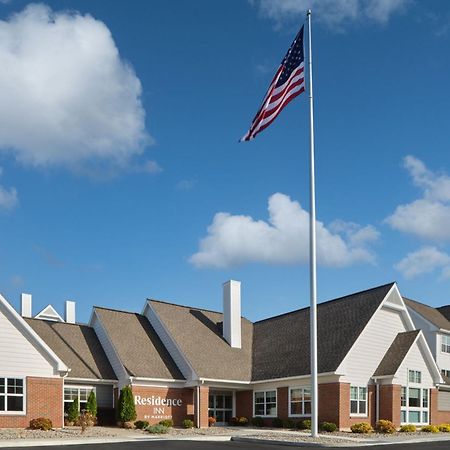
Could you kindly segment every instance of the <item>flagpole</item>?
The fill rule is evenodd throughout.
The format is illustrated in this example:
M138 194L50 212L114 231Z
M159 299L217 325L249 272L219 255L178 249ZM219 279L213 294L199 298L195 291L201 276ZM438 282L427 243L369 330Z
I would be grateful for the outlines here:
M317 352L317 290L316 267L316 219L315 196L315 173L314 140L314 130L313 91L312 68L312 49L311 26L311 9L307 11L308 24L308 47L309 55L308 59L309 73L309 95L310 117L310 329L311 383L311 437L318 437L318 385Z

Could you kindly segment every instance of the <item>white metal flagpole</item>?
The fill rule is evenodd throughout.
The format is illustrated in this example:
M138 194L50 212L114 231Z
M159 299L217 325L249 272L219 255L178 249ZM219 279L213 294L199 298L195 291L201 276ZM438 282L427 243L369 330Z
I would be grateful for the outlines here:
M308 22L308 47L309 55L308 59L309 73L309 95L310 117L310 349L311 359L310 363L311 369L311 437L318 437L318 384L317 351L317 291L316 268L316 222L315 199L315 182L314 131L313 90L312 67L311 10L308 10L307 14Z

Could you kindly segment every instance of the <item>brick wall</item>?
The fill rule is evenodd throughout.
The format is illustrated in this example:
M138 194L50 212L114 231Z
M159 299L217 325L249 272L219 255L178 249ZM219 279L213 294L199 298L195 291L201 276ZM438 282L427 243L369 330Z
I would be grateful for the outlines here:
M49 418L55 428L61 428L63 425L63 378L50 378L26 377L26 414L22 415L10 416L0 415L0 428L24 428L28 427L31 419L42 417Z
M380 385L379 419L386 419L391 421L398 427L400 426L401 416L401 385Z
M132 386L133 395L135 396L135 400L137 416L137 420L146 420L151 424L155 424L164 419L173 419L175 426L180 426L185 418L189 418L195 421L194 406L194 390L191 388L173 388L159 387L137 386ZM159 397L162 399L177 399L181 400L181 406L149 405L151 404L139 404L136 400L136 396L143 398Z
M236 391L236 416L241 417L246 417L250 420L253 416L253 390L249 390L245 391Z
M200 398L199 404L200 406L199 411L199 415L195 414L195 421L197 428L207 428L209 425L208 420L209 416L208 412L209 400L209 387L205 386L200 386L198 391L196 387L196 392L199 392Z

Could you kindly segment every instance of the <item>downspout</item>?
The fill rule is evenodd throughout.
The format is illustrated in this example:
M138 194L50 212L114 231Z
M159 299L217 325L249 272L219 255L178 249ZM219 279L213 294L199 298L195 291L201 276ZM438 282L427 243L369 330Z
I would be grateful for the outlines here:
M197 424L197 428L200 428L200 384L198 384L197 387L197 396L196 400L197 405L196 406Z
M375 381L376 385L376 421L377 423L380 419L380 385L378 380Z

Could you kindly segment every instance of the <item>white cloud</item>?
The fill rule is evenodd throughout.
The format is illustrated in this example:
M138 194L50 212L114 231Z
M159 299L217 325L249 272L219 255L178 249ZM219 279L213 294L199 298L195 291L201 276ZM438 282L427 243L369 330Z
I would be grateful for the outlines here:
M318 20L332 27L341 27L343 23L347 21L368 20L380 23L385 23L395 13L403 10L410 2L410 0L254 0L250 3L257 4L262 15L274 19L278 24L287 19L297 18L300 16L304 16L307 10L311 9Z
M126 167L134 156L142 153L145 145L151 140L145 130L145 113L141 100L141 84L131 66L122 60L109 30L104 23L88 15L82 15L76 12L53 12L48 6L32 4L5 21L0 21L0 67L4 68L0 73L0 151L12 153L22 164L35 167L63 166L76 170L81 170L90 164L108 165L118 168Z
M143 164L133 166L131 169L132 172L140 173L155 174L161 173L163 170L162 168L156 161L152 160L148 160L142 163Z
M446 253L432 246L426 246L414 252L409 253L408 255L395 265L395 268L401 272L406 278L410 279L423 274L431 273L440 268L442 278L448 278L450 275L450 256Z
M12 209L18 205L18 197L17 190L14 188L7 189L0 185L0 209L8 210Z
M410 174L415 185L421 189L422 193L422 197L409 203L398 206L392 215L385 220L391 227L397 230L415 235L424 239L443 242L450 240L450 228L448 225L450 222L450 177L445 174L436 173L428 170L423 162L412 156L407 156L404 160L404 165Z
M17 191L14 187L8 189L0 185L0 210L10 210L17 206L19 201ZM3 174L3 169L0 165L0 178Z
M200 242L199 251L190 257L190 262L199 267L224 267L254 262L281 264L306 263L309 259L309 213L303 209L299 203L290 199L287 195L276 193L270 197L268 203L269 221L256 220L249 216L237 215L221 212L215 215L211 224L208 228L208 234ZM334 222L329 229L321 222L317 222L317 250L319 263L326 266L341 267L360 262L374 262L374 255L367 245L378 238L378 232L372 227L360 227L356 223Z
M195 186L197 184L197 180L193 179L183 179L185 180L180 180L175 186L177 190L186 191L192 190Z

